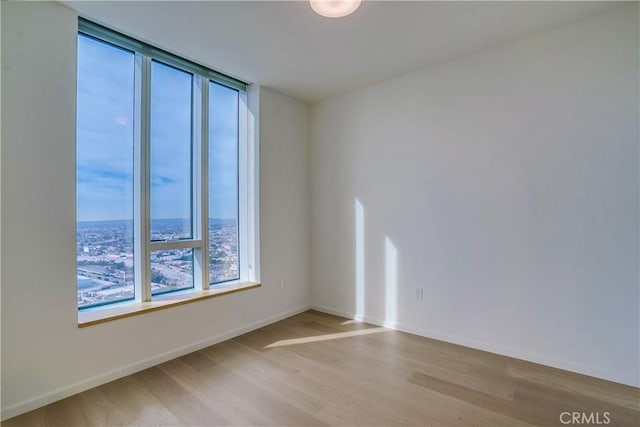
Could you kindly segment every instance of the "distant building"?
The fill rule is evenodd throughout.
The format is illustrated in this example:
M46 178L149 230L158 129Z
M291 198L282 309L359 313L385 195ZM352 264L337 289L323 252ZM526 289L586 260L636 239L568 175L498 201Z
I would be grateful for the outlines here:
M94 284L92 279L87 277L81 276L77 276L77 285L79 289L83 288L87 288L93 286Z

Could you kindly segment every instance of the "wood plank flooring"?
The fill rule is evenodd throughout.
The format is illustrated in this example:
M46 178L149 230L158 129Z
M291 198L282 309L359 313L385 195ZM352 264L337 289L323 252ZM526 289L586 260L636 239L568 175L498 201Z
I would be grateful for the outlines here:
M583 412L592 425L610 420L610 426L640 426L640 389L626 386L485 352L369 325L314 311L309 311L228 341L218 344L98 387L3 422L1 426L81 426L152 425L183 426L254 425L295 426L323 425L366 426L482 426L561 425L560 416L563 412ZM562 420L572 420L569 413Z

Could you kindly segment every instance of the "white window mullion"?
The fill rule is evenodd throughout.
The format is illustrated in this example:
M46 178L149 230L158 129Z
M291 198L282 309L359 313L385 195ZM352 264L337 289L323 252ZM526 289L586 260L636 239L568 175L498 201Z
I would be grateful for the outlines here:
M202 232L200 236L202 242L202 246L200 250L201 263L200 267L202 280L202 289L209 289L210 280L209 279L209 196L208 190L209 174L208 164L209 132L209 79L205 78L198 78L201 82L199 103L201 120L199 124L198 132L200 132L199 148L200 156L198 160L200 168L199 174L201 185L199 194L201 203L200 210L200 224Z
M136 121L140 131L136 131L135 170L135 214L136 224L134 237L135 243L136 299L142 302L151 300L150 236L150 217L149 208L150 176L149 172L150 156L150 93L151 61L149 57L136 53L136 60L137 70L136 77L136 91L137 107Z
M156 241L149 244L151 251L167 251L179 249L187 249L191 248L196 249L202 248L203 244L201 240L175 240L171 241Z
M242 91L239 93L238 112L238 202L238 211L239 263L240 281L255 281L257 276L255 268L255 253L254 242L251 236L254 231L253 226L253 186L253 153L252 148L249 143L249 121L247 103L247 93Z
M206 110L203 104L203 94L205 90L206 80L200 76L194 74L192 90L192 200L193 235L199 242L199 246L194 248L193 268L194 286L195 290L208 289L207 270L207 262L205 245L201 243L205 240L206 231L204 219L205 217L205 200L203 190L206 184L206 179L203 171L206 165L204 163L205 158L203 154L203 123L206 119Z

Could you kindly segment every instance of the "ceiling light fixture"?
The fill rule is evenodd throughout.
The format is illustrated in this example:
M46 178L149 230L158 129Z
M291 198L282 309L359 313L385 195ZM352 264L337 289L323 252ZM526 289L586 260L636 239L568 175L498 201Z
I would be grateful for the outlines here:
M352 14L360 5L362 0L310 0L311 8L317 13L322 16L330 18L339 18Z

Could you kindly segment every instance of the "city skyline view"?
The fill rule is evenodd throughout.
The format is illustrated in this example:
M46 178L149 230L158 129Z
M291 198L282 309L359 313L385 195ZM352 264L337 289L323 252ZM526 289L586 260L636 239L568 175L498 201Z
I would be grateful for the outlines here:
M135 268L134 247L134 133L136 112L135 56L133 52L79 33L78 41L77 142L76 171L77 225L77 280L78 308L84 308L133 299ZM149 183L150 241L173 241L193 238L193 159L192 136L194 75L153 59L150 71ZM238 91L209 81L208 120L209 124L208 177L209 203L205 212L210 217L207 237L209 244L209 283L239 279L238 237ZM155 250L149 254L151 295L193 288L194 248Z
M133 221L108 220L78 222L77 243L77 260L78 308L84 308L129 300L135 298L134 289ZM239 264L237 240L237 225L234 220L211 219L209 230L209 283L214 284L239 279ZM150 277L152 294L156 295L194 287L193 266L193 253L191 248L181 249L152 251L150 255L151 273ZM174 220L165 220L158 240L169 240L180 229L181 219Z

